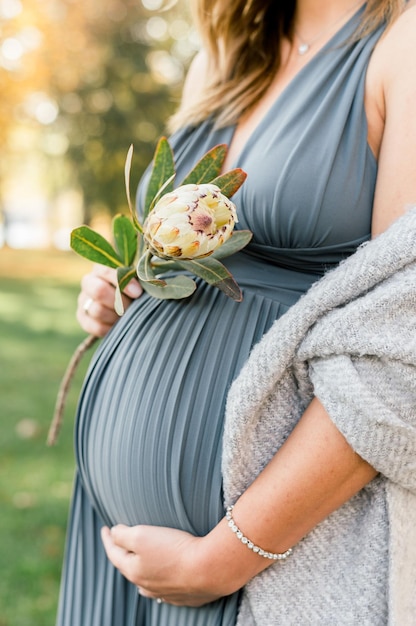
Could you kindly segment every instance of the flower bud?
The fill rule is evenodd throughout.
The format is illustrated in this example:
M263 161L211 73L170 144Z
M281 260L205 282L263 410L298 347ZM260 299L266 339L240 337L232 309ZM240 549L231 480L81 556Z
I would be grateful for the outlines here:
M236 206L213 184L188 184L177 188L173 192L165 194L155 205L144 223L144 238L152 252L160 258L189 260L209 256L229 238L237 221Z

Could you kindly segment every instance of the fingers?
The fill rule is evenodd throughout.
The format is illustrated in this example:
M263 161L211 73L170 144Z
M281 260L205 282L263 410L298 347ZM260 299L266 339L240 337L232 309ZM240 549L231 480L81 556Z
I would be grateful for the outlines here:
M138 586L139 582L137 568L137 555L133 552L126 550L125 548L118 545L114 542L110 529L106 527L101 529L101 536L105 551L109 560L126 578Z
M117 273L115 269L101 265L95 264L93 267L92 274L100 278L104 281L116 287L117 285ZM122 292L131 299L135 299L142 296L143 290L139 282L135 278L129 282L127 286Z
M109 558L116 567L120 569L125 568L126 558L130 551L116 544L113 539L110 529L107 527L103 527L101 530L101 535L104 546L106 551Z
M168 601L164 598L162 598L155 593L153 593L147 590L142 587L138 586L137 589L140 596L154 600L159 604L165 603ZM175 604L172 600L169 604Z
M110 533L112 539L117 546L121 547L130 552L137 552L141 542L141 535L143 535L140 529L144 527L136 526L131 527L121 524L112 527Z
M140 562L140 558L136 552L137 549L135 527L130 527L119 525L110 530L107 526L101 529L101 535L104 547L108 558L115 567L131 582L137 586L138 592L142 596L156 600L159 596L152 587L153 586L148 578L143 576L142 568Z
M78 304L76 316L79 324L87 332L103 338L119 318L114 309L115 287L117 284L117 274L115 269L99 265L95 265L90 273L86 274L81 281L81 291L78 298ZM139 297L142 293L141 287L137 280L133 280L129 284L122 296L123 304L126 310L131 303L132 299Z
M98 301L88 296L86 292L82 291L78 297L78 305L76 315L78 322L85 331L99 337L104 337L117 320L118 317L114 310L109 308ZM88 308L85 307L88 303Z

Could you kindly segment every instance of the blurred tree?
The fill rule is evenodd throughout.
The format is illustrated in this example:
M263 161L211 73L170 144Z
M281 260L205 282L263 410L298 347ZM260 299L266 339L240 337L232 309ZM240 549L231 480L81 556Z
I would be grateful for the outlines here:
M21 128L25 129L23 144L28 140L28 130L32 131L33 146L49 160L51 191L56 191L69 181L83 190L86 222L97 212L117 212L126 208L123 177L124 162L129 145L135 144L133 181L137 182L139 175L151 159L157 139L163 133L166 120L176 106L185 67L194 50L187 14L178 2L166 13L160 11L162 0L31 0L0 0L0 25L2 37L0 48L0 140L5 148L5 153L23 149ZM64 160L67 167L58 169L55 162Z
M148 23L152 27L152 16L136 1L107 0L105 10L93 15L88 28L88 41L79 71L77 87L68 86L56 75L56 84L60 87L57 97L61 113L58 122L65 124L70 141L68 155L77 170L77 177L84 192L85 202L90 214L86 214L87 221L91 214L106 207L113 213L125 207L123 168L128 146L135 143L135 168L141 172L151 159L157 137L163 133L165 122L175 106L173 85L177 86L182 78L182 66L178 72L176 63L172 62L171 73L158 81L151 63L155 42L150 37ZM166 50L165 60L171 58L167 53L171 44L171 38L157 41L159 52ZM158 16L159 22L153 23L163 35L164 19Z

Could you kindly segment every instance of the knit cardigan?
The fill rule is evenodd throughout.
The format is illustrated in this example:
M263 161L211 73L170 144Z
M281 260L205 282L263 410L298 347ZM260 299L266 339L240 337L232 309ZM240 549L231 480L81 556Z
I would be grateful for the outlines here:
M227 401L223 450L223 472L225 505L233 504L253 481L287 438L314 395L318 397L334 423L355 451L379 472L378 476L351 499L314 528L294 549L293 555L285 562L276 562L249 582L244 589L237 624L241 626L308 625L381 625L414 626L416 622L416 207L411 209L384 233L364 244L351 256L313 285L311 289L277 321L256 346L230 390Z

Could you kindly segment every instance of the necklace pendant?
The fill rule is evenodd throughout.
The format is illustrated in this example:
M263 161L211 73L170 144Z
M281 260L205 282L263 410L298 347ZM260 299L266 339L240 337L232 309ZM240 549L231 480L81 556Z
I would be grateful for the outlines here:
M298 48L298 54L302 56L306 54L309 51L310 47L307 43L302 43Z

